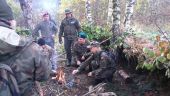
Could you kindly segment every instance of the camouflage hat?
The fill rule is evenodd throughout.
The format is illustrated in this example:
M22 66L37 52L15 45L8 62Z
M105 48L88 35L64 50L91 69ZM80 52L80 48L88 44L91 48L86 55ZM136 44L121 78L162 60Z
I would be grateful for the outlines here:
M89 46L87 46L87 48L98 47L100 47L100 43L96 41L92 41L94 42L91 42Z
M73 12L69 9L66 9L65 12L65 14L68 14Z

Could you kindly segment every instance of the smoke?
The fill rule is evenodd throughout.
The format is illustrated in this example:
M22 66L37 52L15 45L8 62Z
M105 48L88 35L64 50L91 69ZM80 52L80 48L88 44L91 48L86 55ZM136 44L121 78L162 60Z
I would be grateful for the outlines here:
M60 0L33 0L32 2L32 6L33 10L34 10L37 12L43 13L41 12L47 12L51 14L52 15L53 15L58 11Z

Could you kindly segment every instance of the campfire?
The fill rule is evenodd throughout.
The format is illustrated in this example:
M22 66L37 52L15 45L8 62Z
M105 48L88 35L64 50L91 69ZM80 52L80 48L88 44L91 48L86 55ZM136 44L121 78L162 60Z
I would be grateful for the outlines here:
M65 75L64 71L64 67L59 67L56 72L56 76L51 78L54 80L57 80L59 84L64 85L66 84Z

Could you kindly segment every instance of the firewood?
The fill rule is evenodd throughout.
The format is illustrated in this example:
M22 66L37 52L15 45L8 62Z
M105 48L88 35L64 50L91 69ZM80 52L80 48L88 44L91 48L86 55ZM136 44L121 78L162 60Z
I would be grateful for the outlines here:
M117 96L116 93L112 92L107 92L103 93L100 93L96 96Z
M126 83L128 83L132 82L132 80L130 76L123 70L119 70L118 72L120 76L124 79Z

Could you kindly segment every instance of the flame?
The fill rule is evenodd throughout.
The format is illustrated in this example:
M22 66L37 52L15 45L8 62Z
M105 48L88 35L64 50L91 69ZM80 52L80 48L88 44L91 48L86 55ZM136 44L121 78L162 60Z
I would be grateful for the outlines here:
M65 85L66 83L64 69L64 67L60 67L57 69L56 76L54 77L52 77L52 79L56 79L57 80L59 84Z

